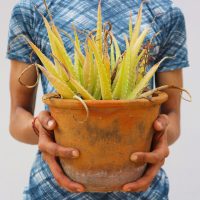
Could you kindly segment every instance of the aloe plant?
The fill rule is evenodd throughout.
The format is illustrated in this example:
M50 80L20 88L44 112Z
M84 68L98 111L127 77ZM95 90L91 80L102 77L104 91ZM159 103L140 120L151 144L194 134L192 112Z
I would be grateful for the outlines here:
M40 49L24 36L30 46L42 62L43 66L36 64L36 65L44 74L62 98L71 99L75 95L85 100L97 100L101 99L106 100L117 99L135 99L140 97L148 83L158 68L160 64L165 58L151 68L149 72L145 71L147 63L145 61L144 57L148 56L148 52L144 47L143 49L145 39L149 32L150 28L148 26L141 32L142 12L143 2L141 5L137 17L135 26L133 28L132 19L132 15L130 15L129 28L129 39L125 35L126 50L122 54L116 38L112 32L112 26L108 23L109 27L108 31L102 21L101 6L99 2L98 8L96 34L88 34L87 38L84 44L84 50L82 50L78 34L74 26L74 39L65 32L65 33L70 39L74 46L74 60L73 62L66 50L60 34L57 27L55 25L51 16L50 15L51 23L49 23L45 17L41 15L45 25L50 43L54 62L53 62L42 53ZM111 38L112 43L110 46L107 39Z

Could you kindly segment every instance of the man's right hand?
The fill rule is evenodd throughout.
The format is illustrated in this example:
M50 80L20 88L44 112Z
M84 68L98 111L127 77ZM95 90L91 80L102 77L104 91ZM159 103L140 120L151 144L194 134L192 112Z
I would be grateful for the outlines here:
M84 192L84 186L71 180L66 176L61 168L58 163L56 157L60 157L70 159L75 159L79 157L79 152L77 149L71 148L67 148L59 145L54 142L53 135L53 130L54 130L56 126L56 122L52 117L48 111L44 111L40 112L35 121L35 127L38 129L39 133L39 137L38 146L44 160L48 165L55 179L60 186L65 189L71 192Z

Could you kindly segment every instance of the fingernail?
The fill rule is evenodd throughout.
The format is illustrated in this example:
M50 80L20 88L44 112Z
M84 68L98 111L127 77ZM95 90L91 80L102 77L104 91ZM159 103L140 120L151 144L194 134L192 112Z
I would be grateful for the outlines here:
M162 123L158 118L157 123L159 127L160 128L164 127L162 125Z
M129 188L125 188L124 191L129 192L132 190Z
M163 127L162 123L159 123L159 129L162 130L163 128Z
M134 155L132 155L130 159L132 160L130 161L136 162L138 158L138 156Z
M49 127L53 126L54 122L54 120L50 120L49 119L48 124Z
M79 152L75 150L72 151L72 156L75 158L79 157Z
M82 189L78 188L75 190L79 193L83 192L82 191Z

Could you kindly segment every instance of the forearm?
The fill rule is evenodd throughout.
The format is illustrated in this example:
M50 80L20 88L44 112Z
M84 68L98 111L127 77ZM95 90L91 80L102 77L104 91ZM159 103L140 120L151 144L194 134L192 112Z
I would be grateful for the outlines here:
M165 134L167 134L168 144L171 145L179 138L180 134L180 119L179 114L176 114L178 113L171 111L173 112L168 113L169 120L169 124L167 129L167 133Z
M11 60L10 84L11 109L10 118L10 132L13 137L19 141L30 144L36 144L38 143L38 139L32 128L32 123L33 115L35 107L35 103L37 90L37 87L32 88L28 88L23 86L19 83L19 77L21 77L23 71L28 67L29 67L29 64L21 62L15 60ZM37 76L36 70L35 68L31 68L26 72L26 76L23 76L23 82L27 85L32 85L36 82L38 77Z
M165 92L168 94L168 101L163 104L161 108L161 113L164 114L168 115L169 119L169 125L167 129L168 144L170 145L174 143L178 138L180 134L180 112L181 98L180 91L173 89L169 89L164 91ZM183 87L182 69L179 70L176 70L165 72L158 73L156 77L156 87L158 87L164 85L174 85L181 88Z
M37 144L38 142L38 138L36 134L34 132L32 128L32 123L33 117L32 113L28 112L28 111L21 107L17 107L14 111L11 112L10 127L10 132L13 137L17 140L24 143L31 144Z

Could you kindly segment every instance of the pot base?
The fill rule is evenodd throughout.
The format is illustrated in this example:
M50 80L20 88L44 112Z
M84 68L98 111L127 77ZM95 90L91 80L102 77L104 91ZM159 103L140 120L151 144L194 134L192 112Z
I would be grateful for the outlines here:
M86 187L86 191L93 192L104 192L121 191L123 185L137 180L137 179L141 177L145 170L146 166L146 165L139 166L137 167L133 164L120 170L116 171L110 170L111 171L104 170L100 170L96 171L92 170L77 170L72 167L74 166L66 165L66 161L60 160L61 164L63 167L64 172L66 173L68 177L74 181L82 184Z

